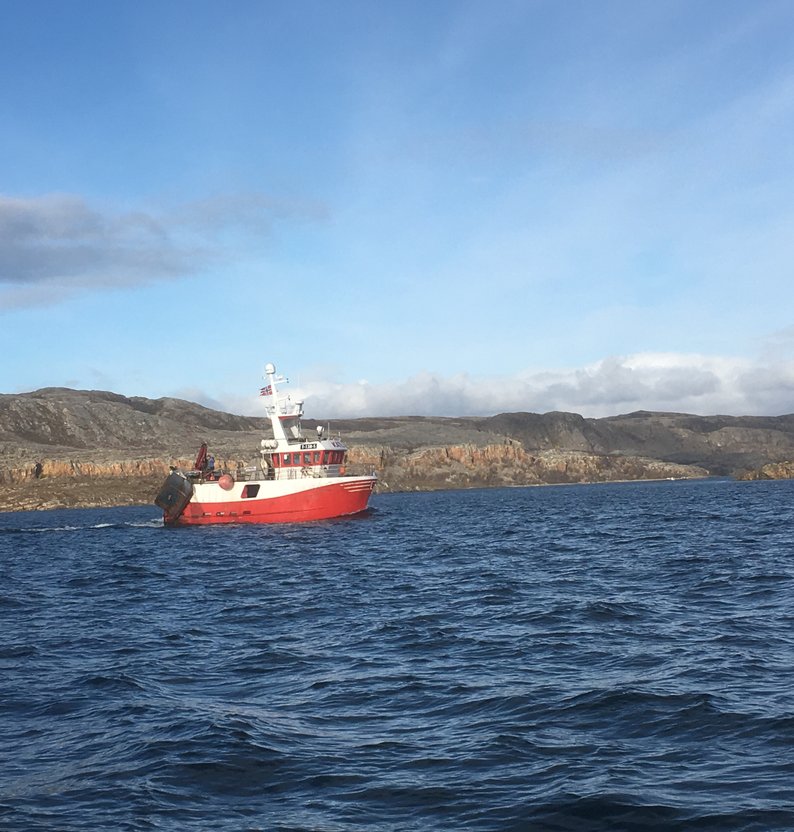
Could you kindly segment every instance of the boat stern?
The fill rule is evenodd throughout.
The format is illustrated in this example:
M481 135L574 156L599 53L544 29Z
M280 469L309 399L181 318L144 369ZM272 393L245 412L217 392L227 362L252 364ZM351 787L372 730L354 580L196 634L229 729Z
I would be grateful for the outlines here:
M193 496L193 486L190 480L178 471L172 470L164 482L154 501L155 504L163 510L163 521L166 526L177 522Z

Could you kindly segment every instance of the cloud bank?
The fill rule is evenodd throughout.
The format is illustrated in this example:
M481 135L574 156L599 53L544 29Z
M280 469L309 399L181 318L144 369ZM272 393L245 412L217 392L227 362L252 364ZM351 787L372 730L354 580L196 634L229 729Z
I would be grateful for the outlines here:
M744 359L668 353L643 353L624 357L611 357L579 369L526 373L508 377L480 379L463 374L447 377L425 372L392 384L372 384L366 381L349 384L336 384L321 380L309 380L291 389L292 398L304 398L307 417L324 418L413 415L436 416L483 416L515 411L544 412L559 410L578 413L593 418L641 410L732 415L777 415L794 412L794 360L761 363ZM261 401L221 397L227 408L257 416L263 413Z

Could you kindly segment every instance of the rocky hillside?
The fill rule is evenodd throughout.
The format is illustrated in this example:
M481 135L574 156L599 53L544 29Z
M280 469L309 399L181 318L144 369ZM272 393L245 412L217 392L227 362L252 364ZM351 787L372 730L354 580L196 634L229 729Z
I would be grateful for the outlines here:
M0 445L31 447L107 450L140 448L155 452L168 452L176 444L195 444L195 437L203 431L238 433L262 429L264 420L221 413L190 402L171 398L153 400L139 397L130 398L104 391L78 391L62 388L47 388L30 393L14 395L0 395Z
M394 490L719 475L749 476L766 465L777 471L788 470L782 463L794 460L794 415L775 417L733 417L641 412L603 419L587 419L574 413L512 413L482 418L409 417L338 420L330 424L331 434L340 433L350 448L352 465L378 469L382 488ZM102 501L146 502L170 464L189 465L201 441L207 441L220 464L235 465L255 458L260 438L270 430L266 419L236 416L177 399L129 398L109 392L50 388L24 394L0 395L0 509L90 503L91 483L102 484ZM312 432L318 421L304 420L305 432ZM33 476L38 461L42 477Z
M502 414L483 421L491 428L519 440L526 448L549 449L553 447L599 454L640 455L664 461L704 467L713 475L731 475L742 469L756 468L767 463L794 459L794 415L771 417L698 416L685 414L641 412L600 419L586 419L576 414L564 413L531 414L527 413Z

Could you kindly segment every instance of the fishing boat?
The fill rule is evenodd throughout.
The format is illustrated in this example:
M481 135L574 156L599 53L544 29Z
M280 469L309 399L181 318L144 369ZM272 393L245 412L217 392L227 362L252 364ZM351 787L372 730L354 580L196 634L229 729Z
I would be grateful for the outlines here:
M340 437L329 437L322 426L316 427L314 436L306 436L302 430L303 401L294 401L279 388L289 380L277 375L275 366L271 362L265 366L266 385L261 391L274 436L262 438L257 463L232 470L216 470L206 444L202 443L192 470L172 469L155 499L155 504L163 509L163 522L167 526L253 523L286 523L327 519L357 514L366 510L377 479L374 473L356 475L346 471L347 449Z

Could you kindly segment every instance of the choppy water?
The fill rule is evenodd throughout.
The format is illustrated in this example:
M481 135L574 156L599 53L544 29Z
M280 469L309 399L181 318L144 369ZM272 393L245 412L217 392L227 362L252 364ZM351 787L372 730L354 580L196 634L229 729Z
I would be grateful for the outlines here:
M794 484L706 481L563 487L375 496L369 517L299 526L163 530L155 508L0 514L0 829L7 830L519 830L794 829Z

